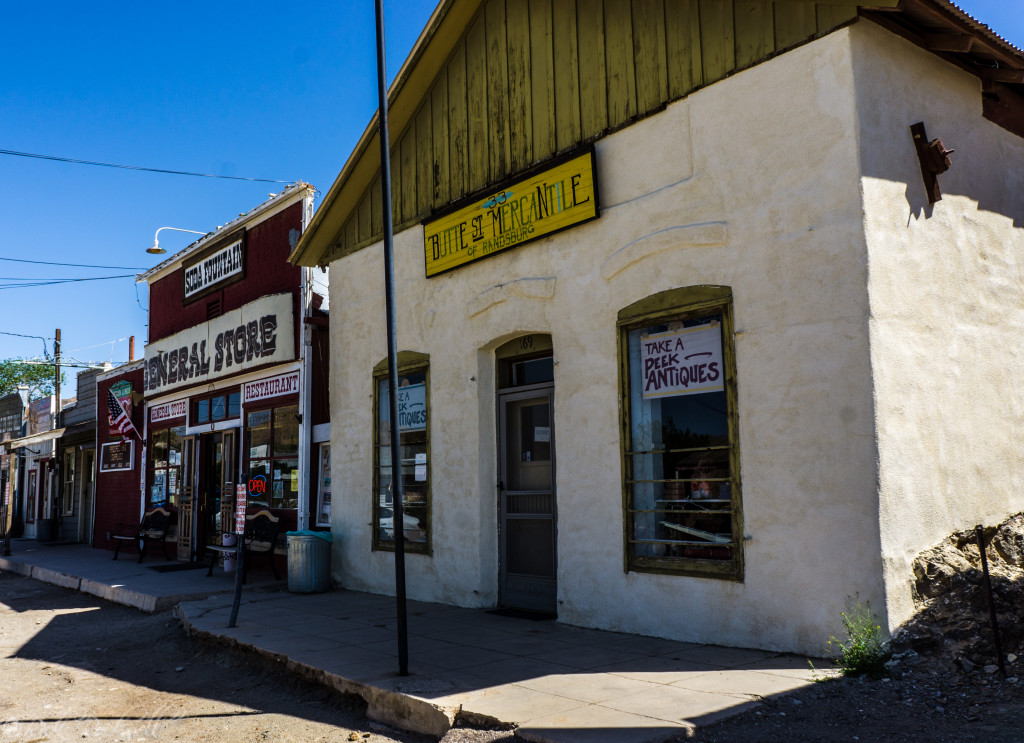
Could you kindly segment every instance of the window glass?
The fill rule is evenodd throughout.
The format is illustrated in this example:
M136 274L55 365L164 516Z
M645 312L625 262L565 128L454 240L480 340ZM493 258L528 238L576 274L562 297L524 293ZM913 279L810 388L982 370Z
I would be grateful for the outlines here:
M298 414L298 405L277 408L274 411L274 456L294 456L298 454L299 427L297 418Z
M150 436L152 444L151 468L149 482L149 506L174 506L178 505L182 484L182 457L184 426L154 431Z
M210 422L210 400L208 399L198 401L197 406L196 419L196 423L200 424Z
M152 460L155 467L160 468L166 467L168 462L168 433L166 429L154 432L152 436L153 442L153 451Z
M701 566L716 563L728 567L737 555L736 528L738 514L730 406L727 390L724 346L724 308L685 314L625 329L625 350L628 360L628 395L629 411L626 480L628 505L627 538L631 568L657 567L701 572Z
M399 432L401 449L398 463L393 462L391 451L391 423L388 379L379 377L376 382L376 439L377 444L374 501L375 547L393 547L395 535L392 482L395 471L401 477L405 496L404 509L404 540L412 551L427 552L429 544L429 487L427 385L426 369L400 373L398 398Z
M246 433L248 442L247 446L249 459L270 457L271 423L271 410L248 413L247 419L247 428Z
M240 416L240 393L238 392L228 393L227 400L227 417L232 419Z
M554 376L553 371L553 357L549 355L545 357L520 361L516 361L511 364L512 380L512 386L521 386L553 381Z
M298 452L298 436L297 405L248 413L246 430L248 458L248 472L250 478L261 474L266 477L268 485L266 496L250 500L250 504L276 508L297 508L299 488Z
M213 421L217 421L225 419L226 415L226 400L225 396L218 396L210 399L210 419Z

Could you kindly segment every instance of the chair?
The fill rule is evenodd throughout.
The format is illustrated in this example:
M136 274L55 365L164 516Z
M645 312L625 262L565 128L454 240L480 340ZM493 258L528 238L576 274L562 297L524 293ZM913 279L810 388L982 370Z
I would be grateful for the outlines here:
M166 548L166 536L170 526L175 522L177 514L162 508L156 508L146 513L137 527L125 524L118 524L115 528L116 533L110 536L115 541L114 560L118 560L118 554L121 547L124 542L137 541L139 546L139 564L144 559L148 542L157 540L161 543L165 559L170 560Z
M245 579L246 564L250 554L269 554L270 565L275 579L280 580L274 560L274 552L280 527L280 518L273 515L266 509L245 517L246 524L242 538L243 551L242 564L237 568L243 571L243 583ZM206 549L210 556L209 566L207 576L211 576L218 555L225 556L236 552L236 546L206 545Z

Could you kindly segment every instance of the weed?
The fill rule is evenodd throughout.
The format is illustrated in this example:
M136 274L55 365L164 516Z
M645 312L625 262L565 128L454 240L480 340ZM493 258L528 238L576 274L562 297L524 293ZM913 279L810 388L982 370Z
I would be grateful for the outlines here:
M885 664L891 654L882 632L880 625L876 624L869 605L851 601L847 611L841 614L844 627L848 636L845 642L832 636L828 642L829 649L835 657L835 662L840 668L844 676L867 675L875 679L885 674Z

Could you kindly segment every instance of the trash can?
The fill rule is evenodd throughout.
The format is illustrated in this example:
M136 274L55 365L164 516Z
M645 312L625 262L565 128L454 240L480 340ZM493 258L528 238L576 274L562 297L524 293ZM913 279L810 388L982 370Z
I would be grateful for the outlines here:
M226 553L223 557L223 567L225 573L233 572L236 568L236 559L234 554ZM224 533L222 536L222 546L228 547L237 545L237 538L235 534L231 533Z
M59 527L57 518L41 518L36 520L36 541L45 543L58 541L59 535Z
M304 530L300 531L287 532L288 591L298 593L326 592L330 588L331 566L332 536L330 532Z

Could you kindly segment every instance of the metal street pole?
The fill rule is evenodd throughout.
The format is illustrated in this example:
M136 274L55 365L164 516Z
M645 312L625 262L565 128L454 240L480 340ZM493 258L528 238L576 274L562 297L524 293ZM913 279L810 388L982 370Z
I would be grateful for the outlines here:
M55 363L55 413L53 421L53 429L60 428L61 420L61 328L56 328L55 333L54 349ZM61 515L60 501L62 497L63 469L63 463L58 459L55 470L58 474L56 484L49 490L52 499L51 518L58 520ZM59 449L55 441L49 445L53 447L54 456L59 456ZM55 539L59 534L59 525L55 534Z
M375 0L379 110L378 120L381 155L383 231L386 293L391 465L391 482L393 501L393 530L396 585L399 675L408 676L408 650L404 540L404 488L402 482L400 436L398 422L398 392L396 322L393 237L387 91L385 57L383 0Z

